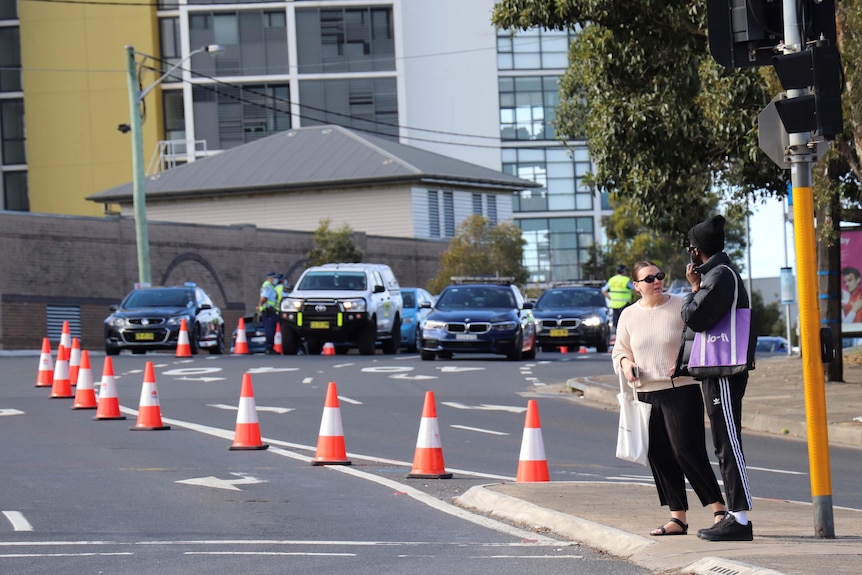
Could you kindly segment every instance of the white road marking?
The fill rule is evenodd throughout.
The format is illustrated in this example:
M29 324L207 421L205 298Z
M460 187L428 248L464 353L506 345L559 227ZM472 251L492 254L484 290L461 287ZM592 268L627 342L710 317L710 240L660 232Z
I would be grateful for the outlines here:
M247 370L247 373L252 374L259 374L270 373L283 372L298 371L300 368L286 368L264 367L255 367Z
M435 368L442 372L447 373L456 373L472 371L481 371L486 369L483 367L474 367L452 366L443 366Z
M313 382L313 377L307 377L302 380L303 385L304 384L309 384Z
M340 395L338 395L339 400L348 403L355 405L362 405L362 402L357 400Z
M0 554L0 558L31 558L54 557L77 557L110 556L131 556L135 554L131 552L106 552L102 553L94 552L84 552L82 553L46 553L24 554Z
M180 377L176 380L191 381L200 381L208 383L215 381L222 381L226 378L212 377Z
M459 425L450 425L450 427L465 430L472 431L494 435L506 436L510 434L501 432L478 428Z
M349 367L354 365L355 364L351 362L349 363L337 364L333 365L333 368L336 368Z
M361 371L367 373L400 373L412 371L415 369L409 366L373 366L371 367L362 368Z
M471 406L456 402L441 402L441 404L458 409L475 410L505 411L515 413L522 413L526 411L527 407L507 406L481 404L477 406Z
M272 407L264 406L256 406L256 411L260 411L273 412L278 414L282 414L290 412L295 410L295 408ZM222 409L227 410L238 411L238 405L234 406L223 404L207 404L207 406Z
M24 412L16 409L10 408L6 408L8 409L0 409L0 416L13 415L20 415L24 414Z
M223 371L222 368L214 367L196 367L192 368L180 368L169 370L162 372L162 375L167 375L171 376L175 375L180 376L187 376L211 374Z
M9 521L12 524L14 531L33 531L33 527L27 520L21 512L17 511L2 511L2 513Z
M439 379L435 376L430 376L419 374L415 375L411 375L404 373L393 375L389 376L390 379L419 380Z
M769 468L756 467L750 466L745 466L749 470L754 470L768 472L783 474L798 475L808 475L804 472L798 472L794 471L784 470Z
M220 555L243 556L301 556L344 557L357 557L356 553L325 553L321 552L317 553L307 552L242 552L221 551L217 552L184 552L183 555Z
M230 473L240 479L220 479L213 476L194 478L176 481L176 483L216 488L229 490L242 491L235 485L243 485L264 483L267 481L242 473Z

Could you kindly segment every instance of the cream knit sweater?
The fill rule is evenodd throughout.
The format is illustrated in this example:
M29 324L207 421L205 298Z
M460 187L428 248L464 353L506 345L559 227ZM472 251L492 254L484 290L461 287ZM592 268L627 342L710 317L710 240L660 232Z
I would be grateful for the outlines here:
M666 295L667 301L656 307L649 308L644 306L642 299L622 311L616 331L616 341L613 348L612 357L615 372L619 373L621 360L626 357L639 367L639 384L636 391L643 392L652 392L679 386L699 383L689 377L676 377L672 382L670 376L673 371L680 347L684 324L681 318L683 298Z

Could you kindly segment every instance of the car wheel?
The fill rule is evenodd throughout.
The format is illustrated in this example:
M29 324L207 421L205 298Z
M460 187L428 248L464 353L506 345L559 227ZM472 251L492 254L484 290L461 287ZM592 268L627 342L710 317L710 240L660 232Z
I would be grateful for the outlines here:
M194 355L198 354L200 347L199 348L200 336L200 327L197 323L189 336L191 353Z
M111 356L115 356L119 355L120 351L121 351L120 348L114 347L106 347L105 349L106 355Z
M220 355L224 354L225 350L225 340L224 327L222 324L219 328L216 344L216 346L209 348L209 353L213 355Z
M513 351L507 354L507 358L511 361L520 361L523 357L523 353L522 349L523 345L523 333L521 333L514 347Z
M535 337L533 337L530 348L524 352L522 357L525 359L531 360L536 358L537 350L536 342L535 341Z
M435 359L436 357L436 353L432 351L421 350L420 355L421 359L425 361L430 361Z
M607 353L609 350L609 336L604 336L601 341L597 342L596 349L598 353Z
M400 341L400 318L396 317L393 323L389 339L382 342L382 350L384 354L397 354Z
M437 356L441 359L448 360L452 358L454 354L450 351L442 351L437 353Z
M421 330L417 327L414 333L414 337L412 342L408 345L408 349L413 352L418 351L421 343Z
M362 331L357 342L357 346L361 355L373 355L375 350L376 330L376 317L372 317L370 321Z
M323 347L325 343L324 341L309 338L306 343L309 356L310 355L321 355Z
M291 329L282 327L282 347L284 355L297 355L298 349L297 336Z

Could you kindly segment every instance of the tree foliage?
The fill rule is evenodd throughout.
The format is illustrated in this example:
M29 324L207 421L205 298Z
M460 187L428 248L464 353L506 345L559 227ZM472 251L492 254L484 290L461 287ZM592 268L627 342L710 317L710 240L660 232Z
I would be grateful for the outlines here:
M451 283L452 276L484 276L513 277L514 284L524 285L528 278L528 272L523 263L523 250L525 243L519 227L509 221L494 225L489 218L474 214L464 220L460 225L448 248L441 254L441 267L439 273L427 284L427 289L433 293L437 293Z
M314 231L313 238L314 246L307 254L309 261L309 266L331 263L349 263L362 262L364 255L362 251L355 242L353 236L353 231L347 223L337 230L330 229L331 220L327 218L320 221L318 228Z
M501 0L495 7L492 20L499 27L515 30L537 27L581 30L578 40L571 45L569 68L562 79L556 131L564 141L584 133L596 168L594 184L627 200L631 210L659 233L680 234L713 213L715 189L725 190L726 198L785 194L784 174L757 148L757 115L771 98L758 70L726 70L713 61L708 51L704 2L697 0Z

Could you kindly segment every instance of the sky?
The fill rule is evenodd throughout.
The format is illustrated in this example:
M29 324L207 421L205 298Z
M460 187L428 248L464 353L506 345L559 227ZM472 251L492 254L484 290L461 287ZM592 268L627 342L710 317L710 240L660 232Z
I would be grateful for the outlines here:
M795 269L795 253L792 224L786 224L786 236L784 229L784 210L783 201L776 199L770 199L763 203L752 204L751 208L754 213L749 219L749 230L751 246L750 265L752 278L770 278L779 276L781 267L788 266ZM748 277L747 272L743 272L743 278ZM749 262L744 262L747 270Z

